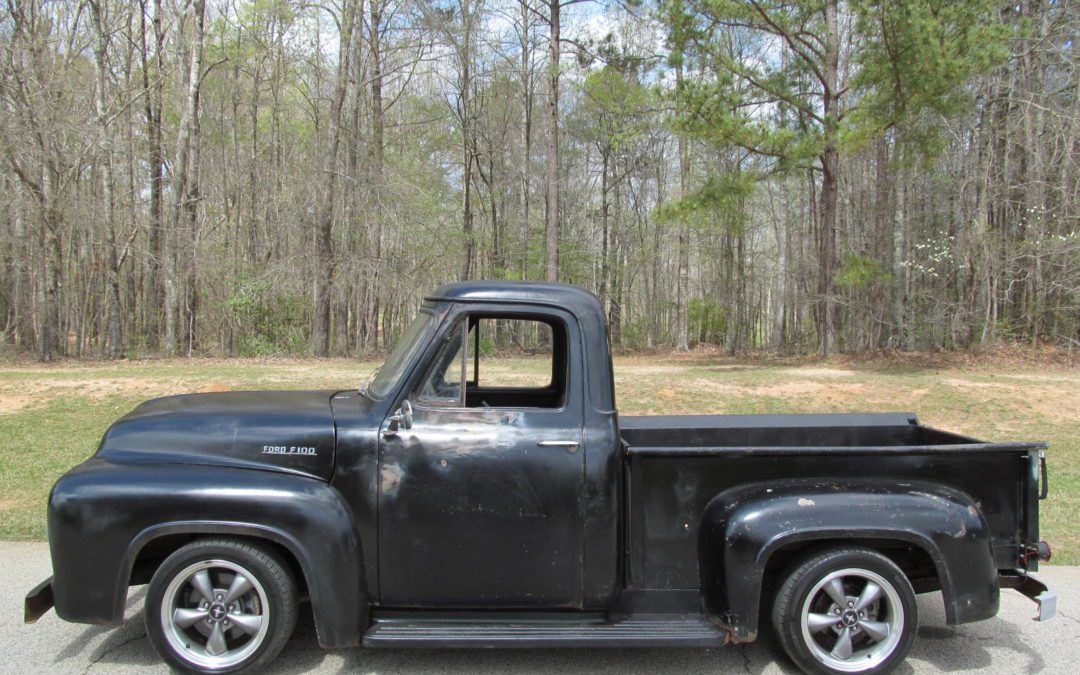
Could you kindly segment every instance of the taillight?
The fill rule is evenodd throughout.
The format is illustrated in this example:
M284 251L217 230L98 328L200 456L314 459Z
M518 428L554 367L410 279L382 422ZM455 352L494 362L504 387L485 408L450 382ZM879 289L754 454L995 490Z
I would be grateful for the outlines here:
M1034 559L1042 562L1046 562L1050 560L1052 556L1052 549L1046 541L1041 541L1037 544L1028 544L1023 548L1022 561L1026 563Z
M1051 561L1052 553L1050 545L1044 541L1040 541L1035 548L1035 549L1038 560L1045 562Z

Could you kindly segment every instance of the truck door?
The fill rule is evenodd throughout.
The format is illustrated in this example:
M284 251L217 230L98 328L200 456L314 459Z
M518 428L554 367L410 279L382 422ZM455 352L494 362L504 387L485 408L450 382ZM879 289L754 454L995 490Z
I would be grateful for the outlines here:
M554 309L476 305L454 307L447 316L425 363L421 362L393 414L382 426L379 459L379 527L380 603L387 607L580 607L582 603L584 450L583 443L583 354L576 321L568 313Z

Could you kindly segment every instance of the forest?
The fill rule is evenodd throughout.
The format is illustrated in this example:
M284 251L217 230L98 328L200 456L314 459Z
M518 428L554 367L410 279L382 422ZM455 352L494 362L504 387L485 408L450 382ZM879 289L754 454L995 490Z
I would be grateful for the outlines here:
M127 358L147 356L361 355L387 348L407 324L427 290L460 279L550 280L582 285L602 299L616 349L688 349L710 344L729 353L833 354L893 350L955 350L1003 344L1080 347L1080 88L1076 44L1080 19L1074 0L32 0L3 0L0 21L0 358Z

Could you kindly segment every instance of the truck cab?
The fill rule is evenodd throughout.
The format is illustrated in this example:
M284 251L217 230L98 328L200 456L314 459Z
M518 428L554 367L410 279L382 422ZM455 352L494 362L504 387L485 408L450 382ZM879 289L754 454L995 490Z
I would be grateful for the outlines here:
M410 371L384 401L390 411L378 435L378 583L380 603L401 606L467 608L597 608L610 601L616 589L618 522L613 516L621 468L610 366L604 333L584 331L586 322L603 327L585 311L591 296L575 288L559 286L544 293L547 303L528 302L517 294L457 285L438 290L423 306L417 321L432 324L430 341ZM494 358L482 358L485 350L516 343L517 353L531 352L528 374L501 372ZM372 397L381 394L379 375L367 390Z
M463 281L431 292L381 369L360 389L320 392L234 392L173 397L144 403L111 427L94 457L59 479L49 499L49 536L55 574L26 597L27 621L54 607L64 620L110 624L121 622L128 586L148 583L147 632L167 663L187 671L226 672L264 667L287 644L303 594L310 599L320 643L326 647L716 646L755 640L762 629L774 630L787 656L806 672L879 672L902 661L918 628L914 593L941 590L949 623L981 620L996 615L1001 588L1014 588L1036 600L1041 620L1054 614L1056 595L1030 575L1050 550L1038 537L1038 502L1046 493L1045 442L988 443L924 426L911 413L618 417L604 309L593 294L568 284ZM503 366L500 354L518 356L515 369ZM90 553L99 563L90 569L80 562Z

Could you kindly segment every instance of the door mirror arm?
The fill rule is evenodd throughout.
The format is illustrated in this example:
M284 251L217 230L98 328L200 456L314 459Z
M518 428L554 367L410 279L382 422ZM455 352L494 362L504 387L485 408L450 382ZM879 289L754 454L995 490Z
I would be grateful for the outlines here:
M410 402L406 399L402 403L398 410L388 418L388 423L386 428L383 432L383 436L387 438L396 436L401 429L408 430L412 428L413 422L413 410Z

